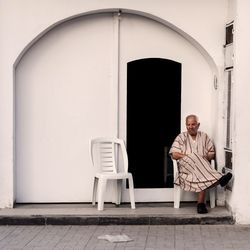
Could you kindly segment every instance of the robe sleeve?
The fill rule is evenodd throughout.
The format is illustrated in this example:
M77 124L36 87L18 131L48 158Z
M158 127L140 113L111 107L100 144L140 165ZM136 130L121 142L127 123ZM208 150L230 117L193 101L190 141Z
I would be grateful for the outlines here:
M211 155L209 156L215 155L215 149L214 145L212 141L208 136L209 135L205 134L205 139L206 137L205 142L205 148L204 146L205 150L205 155Z
M170 149L169 153L171 156L173 152L177 152L182 153L183 151L183 144L184 144L181 134L179 134L175 139Z

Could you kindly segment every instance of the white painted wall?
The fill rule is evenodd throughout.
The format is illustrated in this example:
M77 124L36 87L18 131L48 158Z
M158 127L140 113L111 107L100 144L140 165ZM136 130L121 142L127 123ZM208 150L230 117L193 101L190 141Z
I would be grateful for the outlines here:
M249 20L250 1L234 1L234 2L236 7L235 18L234 63L234 80L235 90L234 101L235 117L234 124L235 128L234 132L233 151L234 183L232 193L228 193L228 202L236 217L236 222L242 224L250 224L250 199L247 191L250 175L250 158L249 135L250 120L249 117L249 108L250 104L249 93L250 89L249 78L250 39Z
M54 0L33 1L25 0L21 1L15 0L0 0L0 33L3 38L0 42L0 83L0 98L1 102L0 109L1 128L0 133L0 163L1 169L0 207L11 207L13 203L13 164L14 160L13 147L13 133L14 129L13 124L13 66L16 59L27 45L40 34L52 25L63 20L75 15L79 15L86 12L103 11L103 9L115 9L120 8L129 9L136 12L141 12L146 15L153 16L174 25L200 43L211 56L220 70L223 64L223 56L222 45L224 41L224 27L227 9L227 0L219 1L191 0L165 1L161 0L155 1L144 1L142 4L140 0L132 1L120 1L110 0L85 2L77 0L70 1ZM204 123L204 128L209 127L210 122L205 115L201 115L201 118L207 119ZM214 122L218 120L214 118ZM214 105L215 110L217 105ZM220 123L220 117L218 119Z
M89 150L89 138L104 136L115 136L116 115L114 113L113 85L111 73L112 69L113 43L113 14L99 14L73 20L57 27L43 37L26 53L18 65L16 72L16 142L16 202L83 202L91 201L93 178L95 172L90 161Z

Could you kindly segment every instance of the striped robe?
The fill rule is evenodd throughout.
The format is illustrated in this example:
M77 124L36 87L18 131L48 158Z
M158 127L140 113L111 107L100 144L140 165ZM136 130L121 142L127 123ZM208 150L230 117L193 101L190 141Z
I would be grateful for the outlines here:
M210 187L219 180L222 176L222 174L212 168L208 160L203 157L209 154L210 155L215 155L214 145L211 140L205 132L198 131L195 142L192 138L188 133L189 132L184 132L178 135L174 141L170 150L170 155L174 152L179 152L188 155L176 161L178 162L179 175L175 181L175 184L180 185L181 188L186 191L200 192Z

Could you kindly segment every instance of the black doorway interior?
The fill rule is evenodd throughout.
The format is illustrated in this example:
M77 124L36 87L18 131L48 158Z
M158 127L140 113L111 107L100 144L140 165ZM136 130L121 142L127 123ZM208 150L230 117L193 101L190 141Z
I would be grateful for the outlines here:
M181 86L181 64L177 62L165 59L157 58L149 58L132 61L128 63L127 68L127 148L129 163L129 170L133 175L135 188L160 188L173 187L173 166L168 154L169 149L175 137L180 131Z

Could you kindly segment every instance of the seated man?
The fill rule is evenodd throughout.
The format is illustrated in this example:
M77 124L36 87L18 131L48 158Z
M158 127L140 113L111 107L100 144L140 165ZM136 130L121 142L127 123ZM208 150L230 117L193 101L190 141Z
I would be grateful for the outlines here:
M175 179L175 184L180 186L183 190L197 192L198 196L197 213L208 213L205 203L205 190L213 186L220 184L222 187L226 185L232 177L232 173L228 173L225 175L223 175L211 167L210 162L215 156L215 151L214 146L211 140L205 132L198 131L200 123L198 121L198 117L195 115L190 115L186 117L186 124L187 132L182 133L177 136L173 143L169 153L173 159L178 160L178 164L179 174L176 180Z

